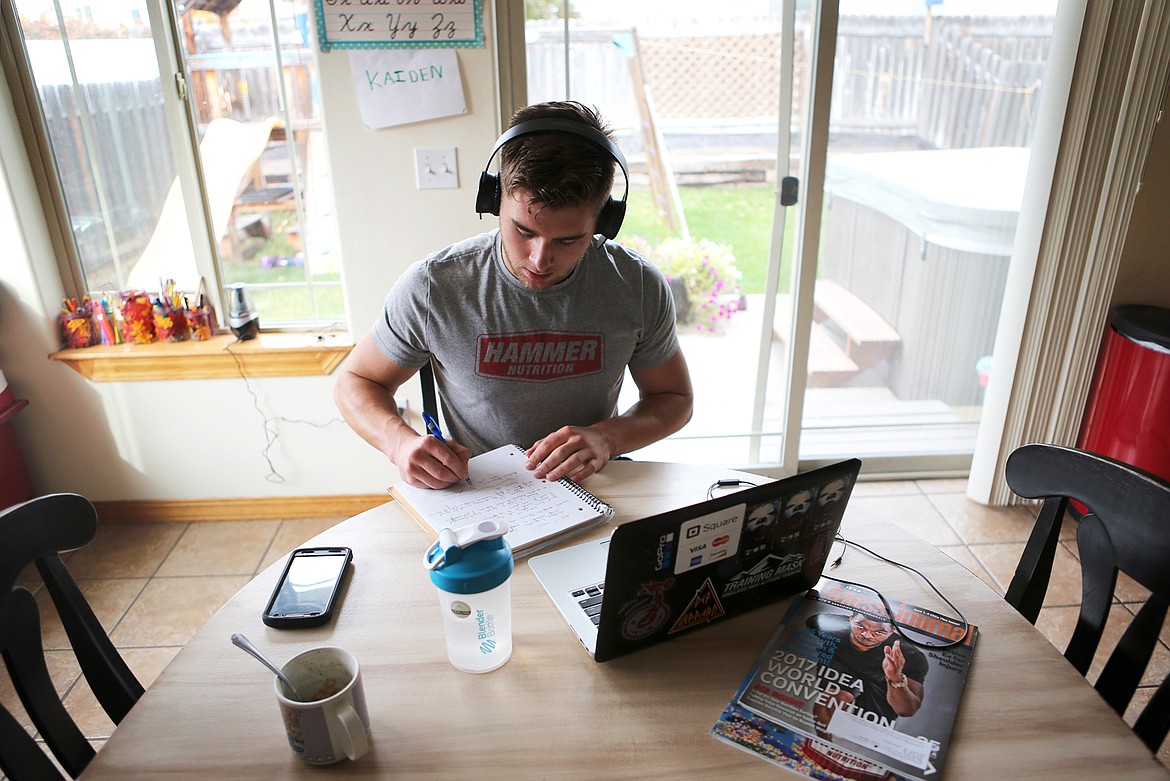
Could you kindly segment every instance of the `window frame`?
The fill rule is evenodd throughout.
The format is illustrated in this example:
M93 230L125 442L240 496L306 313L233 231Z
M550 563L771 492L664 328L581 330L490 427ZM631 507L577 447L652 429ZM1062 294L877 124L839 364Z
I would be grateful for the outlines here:
M31 169L49 231L62 284L67 296L78 297L84 293L85 286L76 245L47 130L30 66L22 32L13 0L0 0L0 49L0 66L14 99L13 104Z
M145 0L163 95L163 110L192 241L196 274L207 280L206 297L224 326L227 312L222 297L227 279L211 216L199 150L199 137L193 101L187 86L190 81L186 59L180 47L181 32L167 0ZM65 296L79 299L89 291L58 165L21 25L15 0L0 0L0 67L14 97L18 123L53 246L55 261ZM342 313L334 318L320 314L316 300L319 289L330 288L343 289L342 282L315 282L306 264L304 280L274 283L248 283L254 291L292 287L299 288L311 313L308 319L284 320L262 327L266 331L346 331L343 295ZM281 114L287 125L291 112L287 100L282 100ZM299 193L296 199L298 219L305 218ZM273 47L279 47L279 32L273 30ZM309 44L312 55L316 59L316 49Z

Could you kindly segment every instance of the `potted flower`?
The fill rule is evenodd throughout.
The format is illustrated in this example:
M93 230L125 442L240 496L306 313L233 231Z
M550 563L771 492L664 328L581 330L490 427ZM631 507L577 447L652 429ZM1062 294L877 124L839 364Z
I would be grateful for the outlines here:
M668 238L655 246L642 249L667 277L675 297L676 313L679 324L690 326L701 332L718 333L735 312L743 308L738 286L740 276L731 247L703 239Z

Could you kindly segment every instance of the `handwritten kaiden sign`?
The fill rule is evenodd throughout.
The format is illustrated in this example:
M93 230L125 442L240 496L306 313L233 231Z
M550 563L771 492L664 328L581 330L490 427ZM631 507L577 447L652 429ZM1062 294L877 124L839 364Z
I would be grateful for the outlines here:
M364 126L373 129L434 119L466 113L467 108L457 54L454 50L423 49L412 51L353 51L349 53L353 80Z

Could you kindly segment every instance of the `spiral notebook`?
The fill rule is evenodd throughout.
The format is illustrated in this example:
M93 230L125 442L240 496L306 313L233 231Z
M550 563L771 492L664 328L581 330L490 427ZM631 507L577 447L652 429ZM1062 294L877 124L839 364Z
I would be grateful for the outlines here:
M527 458L523 449L516 445L507 445L469 459L469 474L471 485L461 482L440 490L418 488L401 482L390 487L389 491L425 530L437 536L439 530L492 520L506 521L510 530L505 536L518 558L601 524L614 515L611 507L568 478L552 482L537 478L525 466Z

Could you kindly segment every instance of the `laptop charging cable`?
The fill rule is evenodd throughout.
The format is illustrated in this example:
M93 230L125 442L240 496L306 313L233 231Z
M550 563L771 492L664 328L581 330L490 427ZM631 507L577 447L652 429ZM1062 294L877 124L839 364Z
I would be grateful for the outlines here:
M910 566L886 557L861 544L837 534L834 540L844 545L841 554L829 564L828 569L835 569L842 564L847 548L852 546L882 561L913 573L926 583L930 588L956 615L962 627L962 634L958 639L938 644L922 642L906 635L894 620L894 613L887 600L881 592L866 585L826 575L822 576L839 583L856 587L876 594L881 603L895 632L901 637L916 646L933 649L945 649L963 644L970 632L970 625L961 611L920 571ZM714 498L714 491L742 486L756 487L757 484L743 479L730 478L717 480L707 488L707 500Z
M728 479L720 479L707 488L707 499L710 500L714 498L714 492L719 489L731 488L741 486L755 487L759 484L745 480L730 478Z
M881 561L906 570L916 575L953 611L962 627L962 633L957 639L941 643L925 643L910 637L902 630L894 619L894 612L884 595L879 591L870 586L826 575L824 577L839 583L856 587L876 594L882 605L894 630L900 637L917 646L932 649L945 649L963 644L970 633L970 625L961 610L936 587L930 579L918 570L911 566L884 556L861 544L837 534L835 540L843 545L841 554L829 564L828 569L835 569L842 564L847 549L851 546L860 550Z

